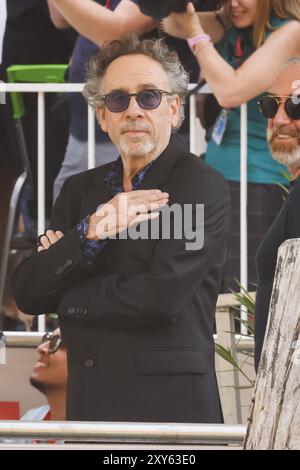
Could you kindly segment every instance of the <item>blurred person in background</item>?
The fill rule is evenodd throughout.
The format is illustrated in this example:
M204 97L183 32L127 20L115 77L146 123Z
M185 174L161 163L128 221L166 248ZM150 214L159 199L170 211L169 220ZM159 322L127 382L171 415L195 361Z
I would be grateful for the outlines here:
M268 319L269 308L275 273L278 249L283 242L289 239L300 238L300 142L300 56L288 61L284 69L275 80L270 92L261 99L260 104L261 111L268 120L267 139L272 157L287 167L292 177L292 186L281 210L260 244L257 256L258 286L256 299L255 320L255 367L258 368Z
M0 79L7 82L6 69L12 65L43 64L64 64L69 62L76 36L74 31L61 32L54 27L51 21L46 0L7 0L7 16L4 36L2 62L0 70ZM46 203L47 217L49 217L52 204L53 183L59 170L65 151L68 135L68 116L65 112L63 120L61 110L56 114L54 108L57 103L57 94L46 94L46 136ZM25 108L25 115L22 120L33 178L33 192L30 186L25 189L29 215L29 221L26 228L27 232L23 238L28 238L29 243L35 242L36 230L34 222L36 218L37 161L37 94L24 93L23 97ZM15 176L23 170L21 162L19 147L12 112L10 99L7 95L5 105L0 106L1 117L0 122L1 156L0 168L13 170ZM0 189L6 192L7 177ZM34 227L29 227L32 220ZM1 201L6 200L1 197Z
M204 13L196 12L192 3L188 4L186 13L174 13L164 20L164 27L167 32L181 38L187 38L201 68L201 75L207 82L221 107L219 115L211 132L211 137L206 154L206 161L224 175L230 186L232 210L232 222L228 260L224 276L223 291L237 288L234 278L240 276L240 105L248 101L248 277L250 285L256 283L255 256L259 243L276 216L283 202L282 190L277 183L287 185L287 180L282 173L286 168L270 157L265 138L265 122L257 107L257 102L262 93L270 87L286 60L300 52L300 0L224 0L222 8L218 12Z
M151 30L156 25L154 20L142 14L136 4L139 0L48 0L51 17L54 24L57 28L66 28L73 26L79 33L73 53L69 71L69 82L74 83L84 83L86 73L86 66L90 58L97 53L104 42L117 38L131 31L138 31L143 32ZM55 202L65 180L71 175L87 170L87 105L82 95L78 93L70 93L71 113L70 132L67 148L61 168L54 184L53 198ZM96 166L105 164L116 159L118 155L118 151L109 138L95 123L96 142L95 155Z
M29 410L23 415L22 420L35 421L51 420L58 421L64 421L66 418L66 401L67 379L67 351L61 336L59 327L52 333L46 333L41 340L41 344L36 348L39 356L30 377L30 384L36 389L44 395L47 401L47 405Z
M66 421L66 410L67 372L67 353L66 348L61 336L59 327L52 333L47 333L43 336L40 345L36 348L39 356L29 379L31 385L45 396L47 404L34 408L28 410L20 419L22 421ZM1 442L8 444L36 444L42 442L41 440L17 439L6 439ZM60 440L48 440L47 443L64 443Z
M7 81L6 68L12 65L47 64L68 63L70 58L76 37L76 33L72 30L66 31L59 31L52 25L46 0L2 0L1 7L5 2L5 24L3 42L2 60L0 68L0 80ZM27 179L20 198L19 211L20 216L16 224L16 233L13 242L12 247L16 249L34 247L36 242L37 220L37 95L32 93L22 93L25 109L25 114L22 118L22 122L33 180L33 187ZM14 183L23 169L20 150L17 137L16 126L12 113L10 94L6 93L5 104L0 104L0 146L1 150L0 167L0 218L2 222L0 230L0 253L2 253L2 246L5 234L10 199ZM45 99L45 135L46 173L45 183L46 205L46 217L49 218L52 205L53 193L53 183L61 165L67 144L69 120L68 115L68 103L61 101L56 93L48 93ZM5 287L4 300L0 308L0 327L9 330L21 330L28 329L30 325L26 322L14 303L8 284L11 264L9 264L8 273L8 282ZM9 263L16 261L10 258Z
M59 327L52 333L46 333L41 340L41 344L36 348L39 356L29 379L31 385L45 396L47 404L29 410L21 417L21 421L66 421L66 401L68 374L67 367L67 353L66 348L61 336ZM5 439L2 443L9 444L39 444L42 440L16 439ZM64 442L60 440L48 440L48 444L60 443Z

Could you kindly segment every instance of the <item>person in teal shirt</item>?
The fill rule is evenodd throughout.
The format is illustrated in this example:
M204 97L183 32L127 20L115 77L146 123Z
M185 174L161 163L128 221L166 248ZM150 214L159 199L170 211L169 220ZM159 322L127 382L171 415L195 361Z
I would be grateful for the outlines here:
M207 81L220 106L220 114L211 133L205 158L207 162L225 176L230 187L232 210L231 232L228 249L228 260L224 276L222 291L238 287L234 279L240 276L240 105L247 102L248 114L248 277L250 284L256 284L255 255L260 241L272 223L280 209L283 202L282 190L279 185L287 185L288 181L283 174L286 170L282 165L271 158L266 141L266 126L265 121L258 108L257 103L263 93L269 89L289 57L300 55L300 0L225 0L217 12L196 12L192 3L188 4L186 13L174 13L164 20L164 27L167 32L181 38L186 37L201 67L201 77Z
M266 126L265 119L260 112L257 103L260 97L260 95L248 101L247 105L248 121L248 181L252 183L273 184L277 183L286 184L287 180L281 173L287 171L285 167L272 159L266 141ZM240 181L240 105L229 110L228 111L227 125L220 145L218 145L212 137L209 143L206 154L206 161L223 174L228 181ZM219 45L218 49L221 55L230 65L236 69L252 55L255 51L252 35L252 27L240 29L232 27ZM271 18L271 24L274 29L279 28L291 20L274 17Z

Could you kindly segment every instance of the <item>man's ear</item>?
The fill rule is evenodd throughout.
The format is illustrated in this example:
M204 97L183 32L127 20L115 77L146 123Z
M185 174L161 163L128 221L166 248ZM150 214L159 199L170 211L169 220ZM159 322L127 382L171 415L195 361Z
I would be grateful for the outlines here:
M172 97L171 106L171 121L172 127L173 129L177 127L179 121L179 117L180 113L179 114L180 108L180 100L179 96L176 95L173 99Z
M97 108L95 112L96 112L96 114L97 120L103 132L107 132L108 131L106 123L106 108L104 107L100 107L102 108Z

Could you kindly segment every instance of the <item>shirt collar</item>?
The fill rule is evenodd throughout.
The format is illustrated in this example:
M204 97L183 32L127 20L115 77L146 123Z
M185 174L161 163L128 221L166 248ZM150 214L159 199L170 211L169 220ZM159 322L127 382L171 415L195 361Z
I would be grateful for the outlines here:
M146 169L147 165L141 170L144 170L144 177L142 181L140 189L144 190L157 188L165 191L165 184L169 179L172 172L173 168L177 161L183 157L188 153L177 138L176 135L172 135L169 144L157 158L151 162L153 164ZM118 173L118 167L115 171L114 167L120 165L121 183L117 179L119 192L123 192L123 164L120 157L116 162L110 164L109 174L105 178L107 182L104 186L108 189L111 195L111 187L109 184L111 177L107 178L111 172ZM115 196L116 192L113 193Z
M123 182L123 163L120 156L114 163L111 170L108 173L105 179L105 183L109 188L113 194L116 194L124 191ZM136 173L131 180L132 186L132 190L136 190L139 189L147 172L153 164L155 160L154 159Z

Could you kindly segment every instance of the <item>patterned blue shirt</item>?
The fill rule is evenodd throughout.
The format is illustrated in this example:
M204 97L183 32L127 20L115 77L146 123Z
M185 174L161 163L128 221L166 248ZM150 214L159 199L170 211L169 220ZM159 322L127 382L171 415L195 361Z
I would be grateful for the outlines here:
M104 248L109 239L101 240L89 240L85 238L88 229L89 221L89 216L88 216L77 225L77 228L81 245L85 262L88 266L92 266L98 253ZM123 165L121 157L119 157L106 177L104 181L113 196L124 191L123 182ZM132 190L139 190L146 174L154 162L156 160L153 160L139 171L131 180Z

